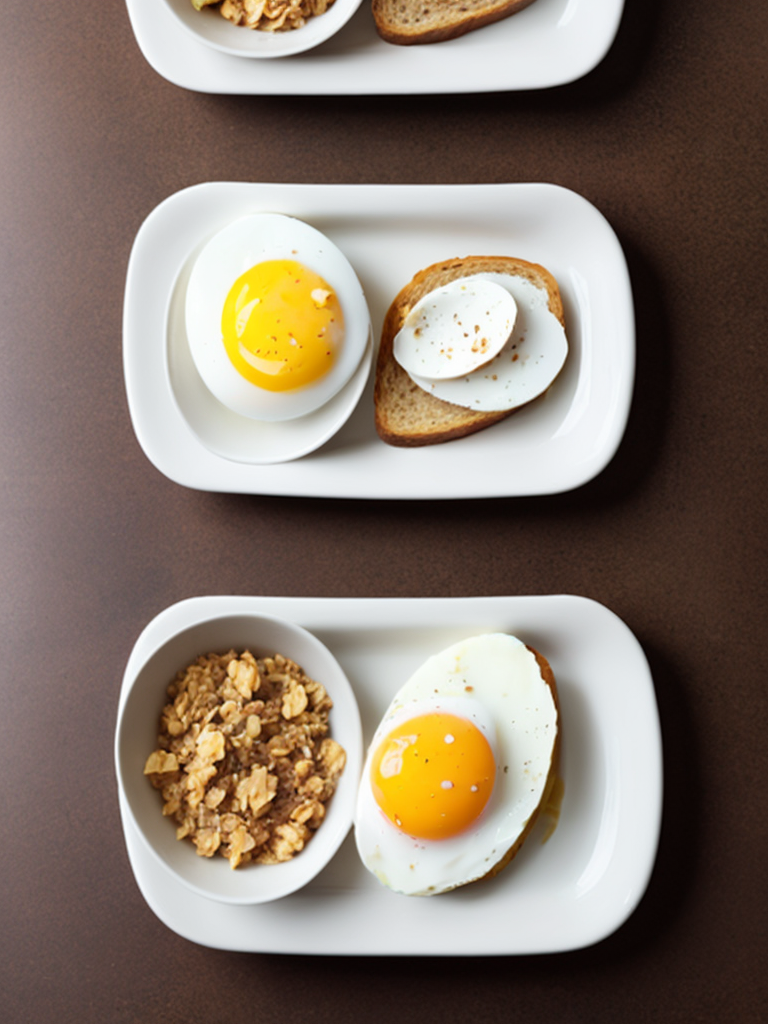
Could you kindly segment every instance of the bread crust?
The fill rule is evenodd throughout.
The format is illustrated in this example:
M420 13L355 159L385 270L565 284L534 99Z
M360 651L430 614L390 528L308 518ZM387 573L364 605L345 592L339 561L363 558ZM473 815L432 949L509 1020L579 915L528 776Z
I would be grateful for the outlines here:
M455 38L490 24L507 18L530 5L535 0L438 0L372 0L372 11L378 33L385 41L398 45L415 45L436 43Z
M395 360L393 352L394 339L410 310L425 294L456 279L480 273L499 273L522 277L547 291L549 309L565 328L562 301L557 283L551 273L542 266L512 257L500 256L470 256L439 262L418 272L393 300L384 319L377 359L374 388L375 426L380 438L391 446L416 447L445 442L469 435L497 423L513 414L517 409L488 412L479 412L449 403L426 392L412 381L408 374Z

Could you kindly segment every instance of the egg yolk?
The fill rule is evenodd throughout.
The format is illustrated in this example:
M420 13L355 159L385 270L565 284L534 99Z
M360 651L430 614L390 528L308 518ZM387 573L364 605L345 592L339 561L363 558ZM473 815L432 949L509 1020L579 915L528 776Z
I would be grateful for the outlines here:
M343 318L338 298L322 277L294 260L270 260L253 266L235 281L225 300L221 323L223 342L229 358L236 370L247 380L259 387L272 392L286 391L310 384L322 378L332 367L343 338Z
M401 830L415 838L437 840L457 835L470 827L482 812L492 792L495 776L495 759L490 744L482 732L468 720L452 714L433 713L419 716L402 723L390 732L376 750L371 767L371 780L374 796L383 813Z

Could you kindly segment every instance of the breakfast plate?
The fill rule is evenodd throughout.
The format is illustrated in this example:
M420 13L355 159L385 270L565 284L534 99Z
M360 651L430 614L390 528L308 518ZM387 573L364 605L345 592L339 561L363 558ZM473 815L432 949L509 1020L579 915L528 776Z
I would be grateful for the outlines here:
M569 189L547 184L446 185L290 185L221 182L197 185L173 194L150 213L137 234L128 264L123 319L124 371L129 410L138 441L152 464L173 481L200 490L303 496L414 499L534 495L566 491L589 481L607 465L621 441L629 414L634 380L635 348L633 300L625 258L612 227L592 204ZM198 422L199 403L190 398L197 384L187 349L178 283L199 244L244 212L278 212L302 219L329 237L346 255L363 287L377 340L388 304L415 272L435 262L460 255L509 254L546 266L559 281L571 351L564 369L547 394L495 426L459 441L413 449L393 448L380 441L373 423L373 382L369 379L345 425L313 453L297 459L295 450L269 450L269 438L261 438L249 465L247 446L230 421Z
M120 793L121 814L128 855L138 885L152 911L174 932L200 945L237 951L337 955L482 955L552 953L581 948L606 938L627 920L644 894L655 860L662 808L662 762L660 728L652 678L641 646L626 625L606 607L580 596L559 596L410 599L339 599L206 596L183 601L161 612L139 636L125 669L120 705L146 655L177 630L215 615L249 613L275 615L297 623L316 635L338 659L357 697L366 743L397 686L430 655L465 637L486 632L510 631L545 654L557 678L563 727L561 773L565 788L557 829L544 843L544 825L539 821L516 859L495 879L431 898L406 898L380 886L359 861L351 833L327 867L303 889L273 903L245 906L217 902L198 895L172 877L141 841Z
M588 73L602 60L616 36L625 0L539 0L508 19L448 42L427 46L395 46L384 42L376 32L368 0L364 0L355 15L334 37L307 53L267 61L250 59L221 52L195 38L166 5L154 0L126 0L131 23L140 48L150 65L164 78L184 88L208 93L328 95L473 93L544 88L568 83Z

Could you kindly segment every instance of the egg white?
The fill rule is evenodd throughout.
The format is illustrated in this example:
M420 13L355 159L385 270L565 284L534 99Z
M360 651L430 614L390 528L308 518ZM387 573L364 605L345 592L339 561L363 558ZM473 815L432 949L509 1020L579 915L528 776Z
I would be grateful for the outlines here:
M362 862L384 886L407 895L435 895L486 876L520 838L542 799L551 767L559 725L557 709L552 692L542 678L536 658L520 640L508 634L493 633L466 639L429 658L396 694L371 740L359 789L355 818L355 840ZM378 746L396 724L423 713L438 709L469 718L485 733L495 754L496 774L493 792L482 814L470 828L455 837L433 841L412 838L397 828L384 814L376 802L371 785L371 763Z
M495 283L509 291L517 305L517 315L513 330L506 343L495 357L470 373L450 379L440 379L409 371L410 378L422 389L442 400L478 411L508 411L533 400L549 387L562 369L568 352L568 344L564 328L549 308L547 292L519 275L484 272L461 279L471 283L477 278Z
M454 378L472 373L499 353L510 338L517 314L516 302L509 289L477 275L467 278L458 278L428 293L411 308L393 341L393 357L406 371L433 380Z
M190 352L198 372L211 393L231 411L252 419L273 422L297 419L322 407L351 379L364 354L371 330L369 309L360 283L344 254L320 231L295 218L279 214L260 213L247 215L227 225L204 245L193 265L186 292L185 319ZM270 260L295 260L319 274L335 292L339 300L344 318L344 339L333 367L319 381L288 391L274 392L261 388L242 377L229 360L222 341L221 317L225 299L235 281L254 265Z

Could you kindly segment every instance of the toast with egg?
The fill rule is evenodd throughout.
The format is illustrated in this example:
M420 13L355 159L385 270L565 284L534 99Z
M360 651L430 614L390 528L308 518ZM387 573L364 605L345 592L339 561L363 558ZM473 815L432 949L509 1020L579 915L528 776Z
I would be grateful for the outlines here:
M559 776L560 712L554 673L546 657L512 634L493 632L464 638L427 658L394 694L371 739L360 781L354 821L355 844L363 864L385 887L407 896L434 896L495 876L515 857L540 816L550 820L541 841L548 838L557 822L563 786Z
M531 4L534 0L425 0L372 0L372 11L378 33L385 41L399 45L409 45L433 43L449 40L484 26L511 16Z
M469 256L437 263L418 272L393 300L385 317L377 359L374 390L375 424L377 432L383 441L393 446L415 447L441 443L469 435L492 425L510 416L519 406L501 411L477 411L447 402L428 393L416 384L393 357L394 340L412 307L429 292L459 278L485 273L520 277L546 292L550 311L565 329L565 324L562 301L556 280L550 272L540 265L516 258L503 256L488 257Z

